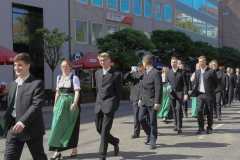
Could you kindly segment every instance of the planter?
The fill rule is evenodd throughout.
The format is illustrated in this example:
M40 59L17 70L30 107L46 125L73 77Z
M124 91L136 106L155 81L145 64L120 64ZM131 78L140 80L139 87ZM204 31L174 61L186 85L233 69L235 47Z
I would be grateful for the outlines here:
M80 104L87 103L91 103L95 102L95 97L94 93L82 93L81 91L80 96Z
M130 92L123 92L121 100L130 100Z

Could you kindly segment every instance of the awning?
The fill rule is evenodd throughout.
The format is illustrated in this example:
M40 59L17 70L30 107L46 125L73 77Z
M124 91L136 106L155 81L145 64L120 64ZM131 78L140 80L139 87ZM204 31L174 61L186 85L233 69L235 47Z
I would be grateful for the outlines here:
M0 45L0 65L8 64L6 65L13 64L14 62L13 60L14 58L17 54L18 53L14 52L13 51L6 48Z

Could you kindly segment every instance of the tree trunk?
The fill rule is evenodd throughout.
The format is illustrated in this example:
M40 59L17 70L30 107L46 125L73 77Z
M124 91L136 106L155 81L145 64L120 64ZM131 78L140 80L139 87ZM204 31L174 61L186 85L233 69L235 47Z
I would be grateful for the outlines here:
M54 70L52 70L52 90L54 90Z

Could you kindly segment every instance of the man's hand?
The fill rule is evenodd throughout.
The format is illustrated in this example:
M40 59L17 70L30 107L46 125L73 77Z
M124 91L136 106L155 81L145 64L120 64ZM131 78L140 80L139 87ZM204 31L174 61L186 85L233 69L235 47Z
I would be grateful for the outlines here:
M188 91L189 96L192 92L193 91Z
M12 132L15 133L21 133L23 129L23 127L21 125L17 123L13 128Z
M138 71L134 70L133 70L129 73L131 74Z
M159 104L155 104L154 106L154 110L158 110L160 106Z
M188 101L188 96L184 96L184 101Z
M141 102L139 101L138 103L138 107L140 107L141 106Z
M226 92L228 89L229 88L225 88Z

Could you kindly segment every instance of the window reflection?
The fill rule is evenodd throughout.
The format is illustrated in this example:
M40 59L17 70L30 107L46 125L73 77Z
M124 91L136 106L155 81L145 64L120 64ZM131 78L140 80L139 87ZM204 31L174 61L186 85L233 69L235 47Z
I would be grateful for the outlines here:
M92 44L98 43L97 42L97 38L101 38L102 36L102 24L93 23L92 26Z
M117 32L117 26L113 26L109 25L107 27L107 34L114 34L112 33Z

